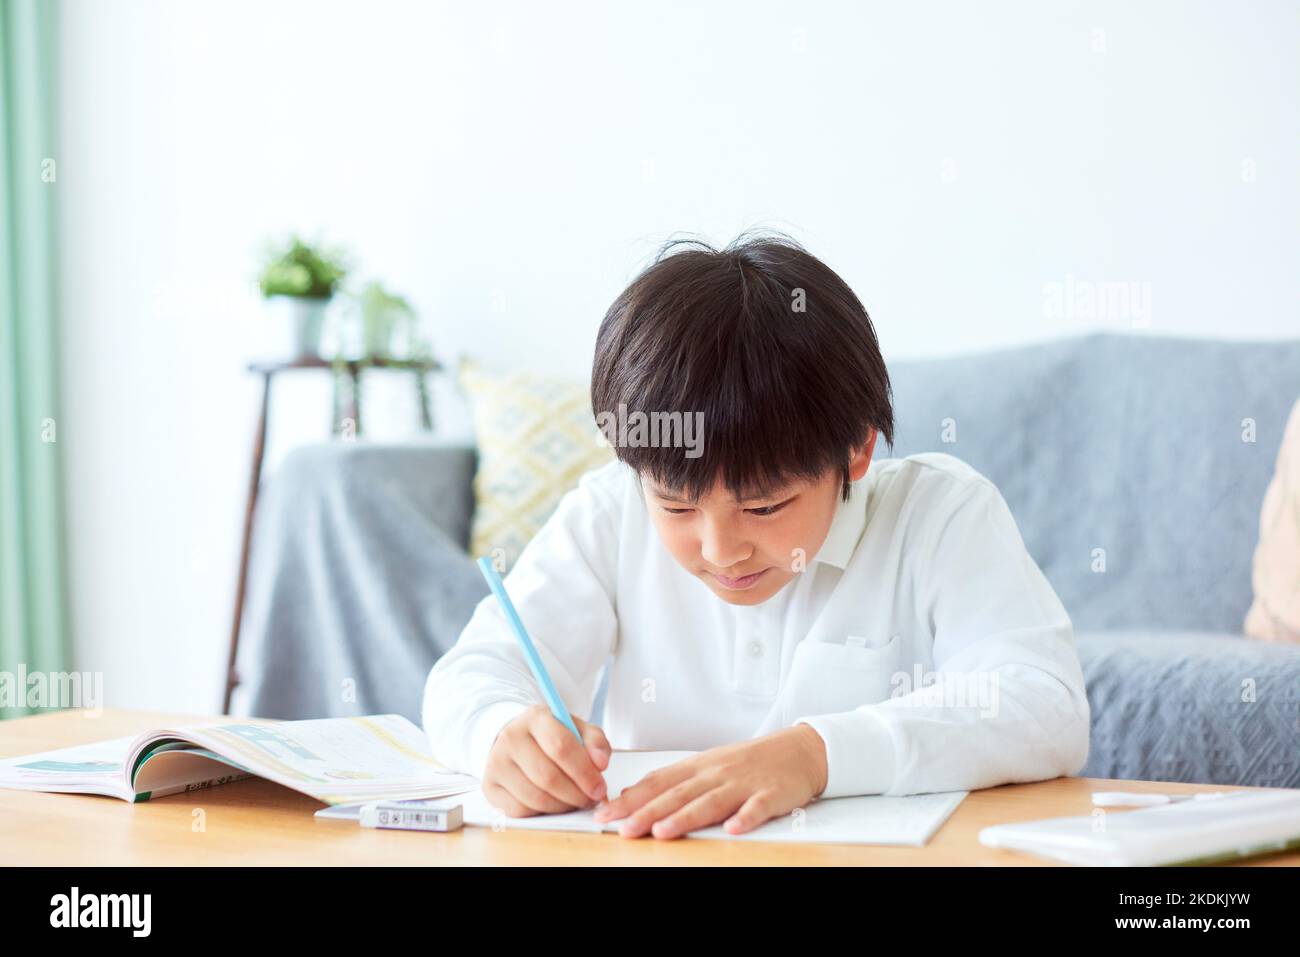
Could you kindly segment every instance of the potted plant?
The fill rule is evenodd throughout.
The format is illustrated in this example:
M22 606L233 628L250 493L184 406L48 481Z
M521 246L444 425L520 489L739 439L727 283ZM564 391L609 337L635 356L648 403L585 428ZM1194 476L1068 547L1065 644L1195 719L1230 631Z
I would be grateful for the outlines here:
M395 334L400 330L406 331L408 343L413 339L414 310L405 299L389 291L379 281L371 281L357 294L355 305L360 328L362 356L369 358L379 357L386 358L393 356Z
M340 253L323 251L306 243L295 235L290 237L286 244L268 251L259 282L260 290L273 311L281 313L291 332L293 348L297 357L318 355L327 306L348 272Z

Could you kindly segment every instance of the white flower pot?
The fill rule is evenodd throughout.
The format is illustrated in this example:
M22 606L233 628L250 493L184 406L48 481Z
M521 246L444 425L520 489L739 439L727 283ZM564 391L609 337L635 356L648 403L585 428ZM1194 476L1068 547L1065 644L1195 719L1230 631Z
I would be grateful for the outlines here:
M267 304L272 320L280 325L278 341L286 343L290 358L317 357L320 353L321 337L330 300L277 295L269 298Z

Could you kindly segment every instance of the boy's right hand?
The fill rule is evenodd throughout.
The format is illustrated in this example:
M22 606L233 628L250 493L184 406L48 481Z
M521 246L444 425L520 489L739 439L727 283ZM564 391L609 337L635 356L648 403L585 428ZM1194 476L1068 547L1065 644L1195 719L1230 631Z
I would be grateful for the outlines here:
M575 725L583 737L585 747L579 744L569 729L556 719L545 704L537 704L520 714L502 729L489 752L482 785L484 795L490 803L512 817L524 817L544 813L557 813L592 806L606 797L606 787L601 772L607 768L612 750L601 728L573 716Z

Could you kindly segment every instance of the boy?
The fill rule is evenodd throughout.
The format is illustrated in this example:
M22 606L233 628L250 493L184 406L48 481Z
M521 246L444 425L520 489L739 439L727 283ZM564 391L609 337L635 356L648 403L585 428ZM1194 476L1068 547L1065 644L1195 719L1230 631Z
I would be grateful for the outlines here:
M821 797L974 789L1077 773L1087 758L1090 714L1069 617L1028 553L1003 498L989 481L951 455L935 454L872 461L878 436L892 444L893 417L888 376L869 317L856 296L834 272L790 240L743 237L723 250L675 242L614 301L598 332L590 392L598 423L630 412L679 414L702 422L698 443L644 442L644 431L610 428L618 460L585 475L519 557L505 583L569 709L589 709L603 664L611 658L604 729L575 717L585 748L546 709L494 597L483 598L455 647L434 665L428 680L422 717L435 755L480 777L488 800L513 817L599 805L597 820L622 820L621 835L669 838L721 822L730 833L743 833ZM612 748L697 750L702 753L649 775L607 803L602 777Z

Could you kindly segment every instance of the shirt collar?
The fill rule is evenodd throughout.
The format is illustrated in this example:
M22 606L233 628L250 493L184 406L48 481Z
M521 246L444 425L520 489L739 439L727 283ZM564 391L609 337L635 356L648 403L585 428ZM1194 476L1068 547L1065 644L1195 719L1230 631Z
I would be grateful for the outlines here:
M837 509L827 536L813 561L832 565L843 570L855 552L867 524L867 507L871 477L869 472L860 479L850 483L850 496L847 502L837 494Z

